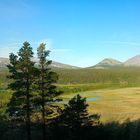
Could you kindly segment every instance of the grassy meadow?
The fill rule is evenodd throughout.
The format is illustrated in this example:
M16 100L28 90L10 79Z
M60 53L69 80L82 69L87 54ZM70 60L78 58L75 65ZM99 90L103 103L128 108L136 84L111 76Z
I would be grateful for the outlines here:
M101 114L101 120L102 122L119 121L124 121L129 118L131 118L131 120L135 120L139 118L140 116L140 87L126 88L108 89L100 89L91 91L79 92L80 95L87 98L87 101L89 105L88 110L89 108L89 113L97 113ZM64 102L66 102L76 94L78 93L72 93L70 94L65 94L60 96L64 99Z
M101 121L105 122L114 121L123 121L128 118L130 118L133 120L138 119L140 116L140 68L112 68L110 69L78 69L74 70L66 69L68 70L59 69L55 70L59 75L59 80L57 84L55 84L59 87L57 88L63 91L63 94L60 96L63 100L62 104L63 103L67 103L67 101L75 95L78 94L82 95L82 97L86 97L89 105L88 110L89 108L89 113L97 113L101 114ZM3 114L6 108L6 106L11 96L12 92L6 88L9 82L10 82L6 77L8 73L6 70L1 70L0 73L0 114Z

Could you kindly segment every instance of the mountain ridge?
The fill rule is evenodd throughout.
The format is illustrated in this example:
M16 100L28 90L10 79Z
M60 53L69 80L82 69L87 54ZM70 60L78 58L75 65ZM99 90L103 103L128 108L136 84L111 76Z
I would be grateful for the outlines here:
M79 67L70 65L61 63L60 62L52 61L51 67L53 68L57 68L68 69L77 69L81 67ZM9 59L8 58L0 57L0 68L6 68L6 64L7 66L9 63ZM38 66L38 61L40 61L36 58L33 58L33 60Z
M124 66L140 66L140 55L137 55L133 57L124 62Z
M122 62L113 58L106 58L101 61L95 65L88 67L84 67L86 68L90 68L101 69L113 67L140 67L140 55L136 55L136 56L130 58L124 62ZM72 69L78 69L82 67L73 66L68 64L59 63L61 62L52 61L51 67L53 68ZM6 68L6 65L9 64L9 60L8 58L0 57L0 68ZM37 58L33 58L33 61L37 63L35 64L38 64L38 60Z
M140 67L140 55L136 55L136 56L130 58L124 62L122 62L118 60L111 58L106 58L101 61L95 65L87 68L91 68L102 69L112 67Z

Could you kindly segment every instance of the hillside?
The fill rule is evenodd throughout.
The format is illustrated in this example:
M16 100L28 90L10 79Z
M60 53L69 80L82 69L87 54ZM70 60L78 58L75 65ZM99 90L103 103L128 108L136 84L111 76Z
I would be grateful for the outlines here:
M133 87L140 86L140 67L111 67L113 68L105 69L54 69L54 71L58 73L59 77L59 79L57 83L58 86L64 93L75 92L90 90L106 88L112 88L129 87ZM5 77L8 75L8 71L0 71L0 80L1 84L0 85L0 89L4 89L6 88L9 81L10 80Z
M59 75L59 79L58 83L63 84L79 84L98 83L103 84L107 83L116 84L123 84L125 85L132 84L136 85L134 84L140 85L140 67L114 67L116 68L113 67L106 69L67 69L63 70L57 69L56 71Z

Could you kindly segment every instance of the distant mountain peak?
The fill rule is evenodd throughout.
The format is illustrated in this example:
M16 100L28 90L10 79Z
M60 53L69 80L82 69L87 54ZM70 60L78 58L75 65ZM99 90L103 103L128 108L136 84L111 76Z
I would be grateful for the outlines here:
M119 61L112 58L106 58L104 59L100 62L96 65L116 65L121 64L123 63Z
M133 57L124 62L124 66L140 66L140 55L137 55Z
M119 66L123 63L115 59L111 58L106 58L104 59L100 62L94 66L88 67L91 68L99 68L100 69L108 67Z

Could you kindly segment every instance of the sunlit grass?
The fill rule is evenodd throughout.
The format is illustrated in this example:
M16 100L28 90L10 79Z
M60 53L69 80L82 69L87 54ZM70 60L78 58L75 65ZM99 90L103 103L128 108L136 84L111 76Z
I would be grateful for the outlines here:
M129 118L132 120L138 119L140 116L140 89L139 87L137 88L128 88L112 89L108 89L98 90L83 92L67 94L61 95L61 97L67 100L71 98L76 94L79 94L87 98L87 101L89 105L89 113L97 113L101 114L101 121L105 122L117 120L118 121L123 121ZM98 100L92 101L93 100L88 101L88 99L93 98L94 100L94 97L98 97Z

